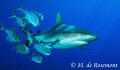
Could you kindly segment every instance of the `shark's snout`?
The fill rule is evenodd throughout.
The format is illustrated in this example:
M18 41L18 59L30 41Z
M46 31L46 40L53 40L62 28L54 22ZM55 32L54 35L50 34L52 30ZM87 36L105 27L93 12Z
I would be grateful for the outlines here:
M89 35L87 36L88 42L91 42L98 39L100 37L96 35Z

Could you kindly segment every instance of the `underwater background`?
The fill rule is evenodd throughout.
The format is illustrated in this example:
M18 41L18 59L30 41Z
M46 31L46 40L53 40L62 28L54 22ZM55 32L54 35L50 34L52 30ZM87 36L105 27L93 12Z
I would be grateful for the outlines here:
M19 7L19 2L21 2L23 8L27 8L29 10L35 9L38 12L42 13L44 17L44 21L40 21L40 27L35 27L29 26L27 27L35 33L37 33L37 29L43 31L53 27L56 21L56 16L59 11L62 17L64 25L65 24L76 26L82 28L98 35L99 39L93 42L86 46L85 47L89 48L92 50L87 50L75 48L75 49L64 50L52 49L51 51L51 55L49 56L42 55L43 59L42 63L39 64L34 62L30 60L30 57L26 57L30 54L16 54L15 48L12 52L12 47L10 43L8 42L4 42L7 35L5 31L3 30L0 31L0 70L120 70L120 0L0 0L0 20L6 28L12 28L15 21L15 19L13 19L7 18L13 13L12 11L17 8ZM114 68L93 68L95 67L89 68L85 68L87 67L81 68L72 68L71 65L72 62L76 63L83 63L85 67L90 61L93 65L93 63L106 64L118 64L118 67ZM20 27L16 25L15 28L18 32L23 38L22 44L26 42L26 39L23 32L21 31ZM33 45L30 46L30 51L34 50ZM21 15L21 13L17 13L17 15Z

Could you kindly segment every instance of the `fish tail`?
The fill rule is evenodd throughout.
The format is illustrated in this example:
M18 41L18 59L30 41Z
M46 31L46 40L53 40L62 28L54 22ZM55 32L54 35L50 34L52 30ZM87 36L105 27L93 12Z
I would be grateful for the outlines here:
M33 51L27 56L28 57L32 56L33 52Z
M3 30L4 28L4 27L1 21L0 23L1 27L0 30Z
M13 10L13 15L9 16L9 18L13 18L16 17L16 10Z
M19 8L15 9L16 10L23 10L22 7L21 2L19 2Z
M9 42L12 46L12 52L14 48L14 47L12 43L10 42Z

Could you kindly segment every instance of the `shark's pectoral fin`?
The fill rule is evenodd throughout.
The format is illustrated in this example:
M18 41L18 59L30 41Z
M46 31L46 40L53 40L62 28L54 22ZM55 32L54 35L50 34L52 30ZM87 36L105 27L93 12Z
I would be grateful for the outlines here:
M78 48L82 49L91 50L91 49L86 48L86 47L83 46Z
M63 24L62 18L60 14L61 13L57 13L56 22L55 26L58 25Z

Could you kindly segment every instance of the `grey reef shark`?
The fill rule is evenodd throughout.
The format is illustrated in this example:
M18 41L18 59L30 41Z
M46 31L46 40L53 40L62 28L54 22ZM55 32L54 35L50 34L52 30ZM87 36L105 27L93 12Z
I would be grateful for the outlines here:
M89 44L91 42L99 38L99 36L96 36L98 35L92 33L88 31L75 26L63 24L62 18L60 14L61 13L57 13L56 22L56 24L51 28L45 31L35 35L32 35L32 38L37 42L35 43L44 44L50 46L51 49L70 49L77 48L91 50L89 49L84 47L84 46Z

